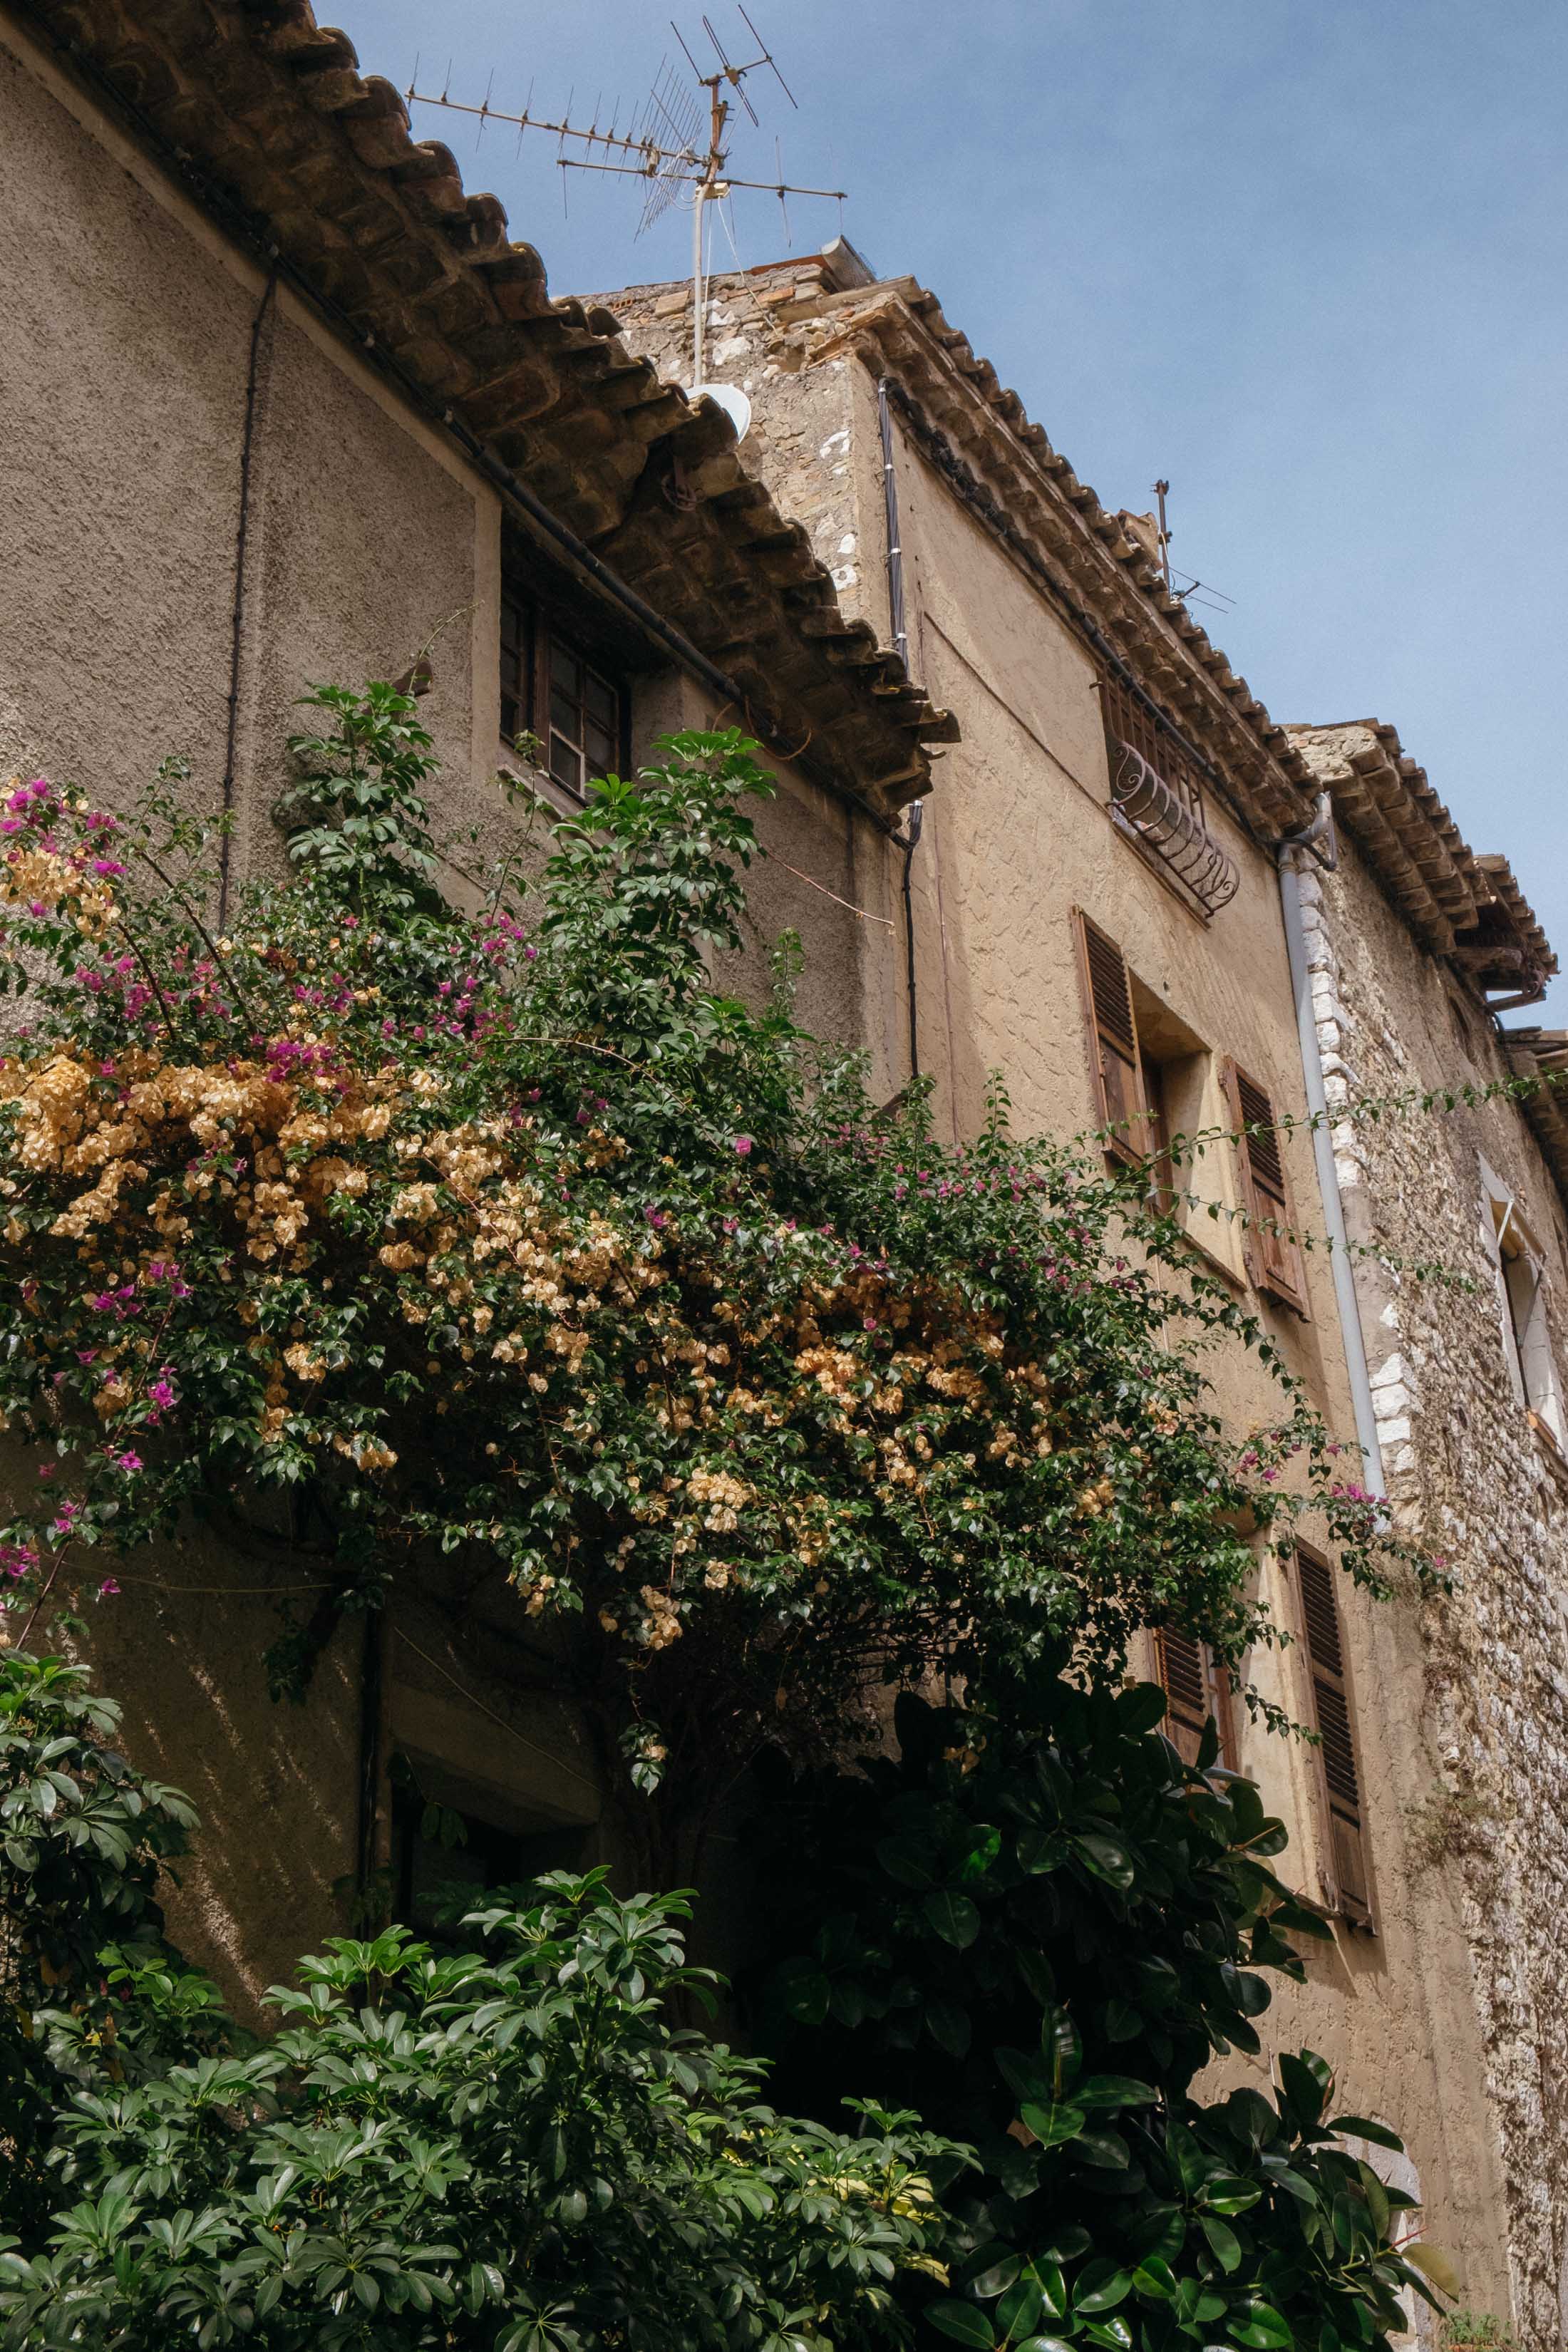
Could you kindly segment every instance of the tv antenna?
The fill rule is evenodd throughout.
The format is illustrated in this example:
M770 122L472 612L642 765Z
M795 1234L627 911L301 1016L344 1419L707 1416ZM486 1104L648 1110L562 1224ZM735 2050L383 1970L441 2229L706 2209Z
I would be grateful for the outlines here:
M1214 583L1205 581L1194 574L1190 576L1182 589L1175 589L1169 551L1173 534L1168 525L1166 501L1171 486L1168 479L1162 478L1152 485L1158 502L1157 538L1166 594L1185 604L1201 604L1223 616L1234 607L1236 600Z
M684 195L693 212L693 397L704 393L704 227L707 208L739 189L775 194L783 208L789 194L844 201L847 191L787 184L781 175L772 180L735 176L728 171L728 130L737 104L757 129L761 121L745 88L746 79L765 67L796 111L798 104L743 5L737 11L757 54L733 61L707 14L700 21L718 62L704 73L677 25L670 26L691 75L691 85L667 58L643 107L621 129L618 103L602 128L599 100L587 125L571 121L571 100L561 120L532 113L531 100L519 113L492 106L489 89L479 106L450 98L448 79L439 93L418 89L418 63L405 96L409 103L439 107L478 119L479 137L490 121L516 128L519 146L529 130L552 133L559 142L558 165L563 173L580 171L641 178L646 184L638 236ZM568 142L575 142L586 152L568 152Z

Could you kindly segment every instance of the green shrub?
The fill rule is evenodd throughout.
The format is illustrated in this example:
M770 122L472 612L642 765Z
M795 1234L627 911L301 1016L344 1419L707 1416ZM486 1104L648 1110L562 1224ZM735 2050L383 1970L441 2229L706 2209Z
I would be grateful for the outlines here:
M1394 2298L1443 2260L1412 2242L1408 2200L1342 2145L1347 2135L1397 2150L1401 2142L1380 2122L1333 2113L1331 2071L1310 2051L1280 2056L1270 2095L1252 2085L1204 2098L1201 2071L1213 2057L1258 2053L1269 1971L1303 1976L1292 1939L1329 1932L1268 1867L1287 1842L1250 1781L1215 1768L1212 1728L1202 1769L1190 1769L1156 1730L1165 1696L1152 1685L1092 1693L1043 1672L993 1680L984 1696L940 1709L906 1696L896 1714L900 1753L774 1790L789 1832L771 1867L785 1905L774 1935L805 1916L818 1923L809 1947L772 1971L766 2003L789 2096L812 2105L849 2060L888 2096L911 2099L930 2125L976 2143L983 2171L957 2198L969 2252L954 2275L960 2291L929 2312L934 2327L966 2346L1155 2347L1228 2343L1263 2352L1378 2347L1406 2324Z
M574 2352L622 2342L649 2352L867 2345L904 2336L900 2282L931 2267L946 2224L932 2198L931 2172L952 2169L959 2152L869 2107L856 2138L778 2116L760 2100L761 2065L666 2021L671 1996L702 1990L702 1972L683 1968L679 1896L611 1898L599 1874L555 1878L469 1922L486 1950L437 1958L398 1928L369 1942L337 1941L300 1968L299 1990L275 1993L284 2030L247 2052L174 2066L152 2080L79 2091L58 2119L58 2165L73 2201L55 2217L43 2249L0 2256L0 2340L12 2347L87 2346L163 2352L174 2340L286 2347L484 2347L484 2352Z
M5 2168L3 2210L15 2217L41 2210L55 2106L75 2066L75 2055L43 2023L50 2009L70 2016L72 2040L83 2049L101 2042L106 2062L121 2071L155 2059L163 2033L150 2010L140 2007L126 2038L119 2033L125 2011L111 1982L121 1970L165 1958L158 1875L184 1848L195 1815L181 1793L135 1771L114 1746L121 1710L88 1690L86 1670L60 1660L0 1653L0 2143Z

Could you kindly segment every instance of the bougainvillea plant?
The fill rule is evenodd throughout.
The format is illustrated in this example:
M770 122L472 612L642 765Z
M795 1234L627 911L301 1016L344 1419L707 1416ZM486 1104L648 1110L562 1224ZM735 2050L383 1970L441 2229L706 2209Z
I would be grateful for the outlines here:
M879 1685L1068 1638L1086 1665L1119 1672L1138 1626L1172 1622L1205 1633L1227 1663L1272 1637L1244 1529L1307 1513L1354 1577L1379 1584L1397 1547L1264 1333L1101 1156L1015 1135L999 1090L983 1132L957 1148L938 1143L919 1087L879 1108L858 1060L803 1034L790 1012L791 942L753 1003L715 987L712 956L742 947L743 870L759 850L748 806L773 788L735 732L668 738L658 767L597 786L581 813L553 821L547 860L467 868L462 912L443 901L424 793L434 762L410 698L320 688L283 814L292 870L252 881L213 928L209 829L181 814L174 770L123 820L41 779L14 784L0 813L5 945L24 996L0 1076L0 1402L25 1476L0 1556L16 1640L93 1592L113 1597L128 1554L204 1512L264 1512L268 1490L306 1499L322 1593L311 1633L404 1578L502 1579L626 1772L711 1801L764 1739L837 1740ZM1277 1384L1268 1425L1227 1433L1213 1408L1205 1364L1218 1344L1251 1348Z

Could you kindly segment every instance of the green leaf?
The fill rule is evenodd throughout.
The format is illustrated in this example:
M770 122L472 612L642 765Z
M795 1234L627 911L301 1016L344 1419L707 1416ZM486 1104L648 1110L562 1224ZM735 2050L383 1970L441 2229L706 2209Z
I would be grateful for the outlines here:
M1073 1846L1089 1869L1121 1893L1131 1892L1136 1881L1136 1870L1131 1855L1120 1842L1103 1833L1085 1832L1072 1838Z
M1328 2128L1341 2136L1356 2137L1398 2153L1405 2153L1405 2142L1387 2126L1363 2116L1342 2115L1330 2119Z
M1147 2297L1163 2300L1173 2299L1177 2291L1177 2283L1170 2263L1159 2255L1148 2255L1142 2260L1133 2271L1132 2282L1135 2291Z
M1291 2352L1296 2340L1289 2324L1273 2305L1259 2300L1246 2305L1239 2315L1232 2314L1228 2323L1229 2334L1235 2342L1252 2348L1254 2352Z
M1424 2239L1405 2242L1399 2249L1401 2259L1423 2273L1442 2294L1457 2300L1463 2292L1463 2280L1451 2257L1438 2246Z
M890 1877L916 1890L924 1890L932 1886L936 1874L929 1849L911 1838L883 1839L876 1847L878 1860Z
M1141 1683L1120 1693L1115 1703L1117 1727L1122 1734L1135 1737L1151 1729L1162 1721L1167 1711L1169 1702L1164 1689L1156 1683Z
M939 1936L954 1948L963 1949L973 1945L980 1933L981 1915L972 1899L951 1889L941 1889L925 1896L921 1907L926 1919Z
M1247 2210L1258 2202L1263 2193L1259 2186L1237 2177L1222 2175L1205 2183L1199 2193L1201 2203L1214 2213L1233 2214Z
M1101 2258L1088 2264L1072 2285L1073 2307L1076 2313L1096 2315L1114 2309L1132 2290L1132 2274L1112 2261Z
M968 2012L955 2004L943 2000L928 2000L925 2009L925 2020L928 2030L940 2045L956 2058L963 2058L971 2046L972 2028Z
M1084 2078L1074 2085L1073 2097L1076 2102L1090 2108L1121 2108L1156 2104L1159 2095L1153 2087L1139 2079L1127 2076L1101 2074Z
M1043 2146L1048 2147L1074 2140L1082 2130L1087 2118L1085 2110L1068 2103L1057 2104L1047 2107L1027 2102L1021 2109L1021 2120Z
M1017 2278L1023 2265L1023 2258L1016 2253L1009 2253L1001 2260L991 2264L978 2275L965 2283L969 2292L980 2300L990 2301L1002 2294Z
M1034 2277L1026 2274L1000 2296L994 2322L1005 2338L1014 2338L1026 2335L1036 2326L1043 2313L1046 2303L1039 2285Z
M989 2352L997 2340L990 2318L973 2305L949 2300L924 2305L922 2315L931 2325L961 2344L980 2348L980 2352Z
M1236 2232L1224 2221L1210 2213L1200 2213L1197 2217L1200 2227L1213 2252L1226 2274L1238 2269L1242 2257L1241 2242Z

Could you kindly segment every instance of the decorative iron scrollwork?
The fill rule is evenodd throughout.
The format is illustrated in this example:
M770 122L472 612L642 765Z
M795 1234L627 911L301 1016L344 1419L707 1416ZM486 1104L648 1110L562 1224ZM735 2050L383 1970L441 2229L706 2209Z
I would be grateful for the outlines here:
M1239 867L1209 835L1200 814L1187 807L1178 793L1132 745L1118 742L1111 799L1116 815L1161 862L1167 866L1207 913L1212 914L1229 902L1240 886Z

